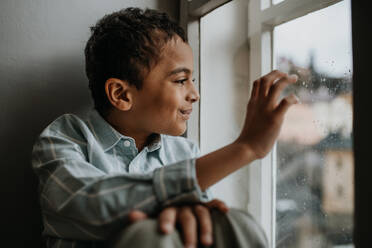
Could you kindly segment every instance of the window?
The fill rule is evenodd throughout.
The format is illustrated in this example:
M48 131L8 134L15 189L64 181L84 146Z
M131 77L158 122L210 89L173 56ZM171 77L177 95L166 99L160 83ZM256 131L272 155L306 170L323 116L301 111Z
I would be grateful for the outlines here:
M273 34L273 49L274 67L283 71L299 75L299 82L287 90L296 92L302 103L291 108L288 112L277 143L276 218L276 247L333 247L339 245L352 245L353 192L353 182L352 123L352 74L350 6L350 1L344 1L325 8L311 13L307 15L274 27Z
M323 12L341 5L345 7L343 13L346 21L336 27L342 26L343 34L342 38L350 41L350 3L337 0L237 0L230 1L213 0L190 1L181 0L181 22L188 30L189 40L194 52L195 75L198 79L201 101L196 113L189 122L188 137L199 143L203 154L227 144L237 136L244 121L242 115L250 94L251 82L275 68L301 75L299 86L288 89L297 93L302 101L301 118L287 116L279 142L265 158L255 162L230 176L216 185L213 191L215 195L235 207L247 209L263 227L268 237L271 247L320 247L324 244L334 247L351 244L350 236L352 224L349 220L353 209L352 203L353 193L352 181L353 167L353 155L350 148L351 132L351 47L347 47L341 57L328 58L322 65L318 63L324 59L309 46L292 54L294 46L285 41L288 36L295 37L297 41L306 34L315 34L319 26L327 26L334 17L321 21L318 13L322 12L326 17L333 14ZM314 208L322 208L318 212L328 215L320 221L328 222L332 211L341 217L327 224L340 226L342 232L315 224L309 211ZM321 135L309 135L305 137L288 137L288 134L298 134L296 126L310 123L319 129ZM302 28L289 30L289 26L316 15L315 19L308 21L314 25L309 29ZM336 69L341 60L349 60L349 64L344 66L341 75L336 76ZM292 196L297 190L285 190L297 187L298 193L305 192L306 199L301 201ZM297 145L304 138L312 147L304 152ZM327 108L329 113L321 118L313 118L309 112L323 113ZM332 149L322 149L321 141L329 146L334 140L337 145ZM311 59L314 70L318 68L319 75L309 73ZM322 35L329 42L334 30ZM329 48L341 46L340 37ZM314 43L311 37L304 40L310 45ZM287 167L289 162L296 162L296 166ZM322 231L328 231L327 236L322 235ZM344 205L343 209L338 208L339 204ZM288 46L280 46L281 42ZM284 169L288 167L296 170ZM329 135L329 140L324 140ZM186 11L187 15L182 15Z

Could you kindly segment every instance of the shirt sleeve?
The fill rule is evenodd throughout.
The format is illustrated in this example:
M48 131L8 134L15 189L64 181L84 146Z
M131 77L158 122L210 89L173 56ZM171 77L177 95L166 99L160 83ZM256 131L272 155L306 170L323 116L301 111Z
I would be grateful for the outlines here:
M110 234L123 227L128 223L128 215L131 210L138 209L150 215L154 214L166 205L187 202L199 202L204 200L204 195L197 183L195 173L195 159L189 159L157 169L150 173L144 174L119 174L109 175L98 167L88 162L83 153L81 146L62 136L51 133L43 133L35 143L32 155L32 166L39 179L39 190L44 226L44 234L66 239L87 240L103 240L108 238Z

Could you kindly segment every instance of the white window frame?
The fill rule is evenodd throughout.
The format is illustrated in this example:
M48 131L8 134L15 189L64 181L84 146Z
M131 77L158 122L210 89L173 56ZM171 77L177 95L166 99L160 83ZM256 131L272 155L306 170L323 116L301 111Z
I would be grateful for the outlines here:
M286 0L274 6L270 0L250 0L248 7L248 38L250 46L250 61L249 76L251 82L271 71L274 65L273 48L273 31L276 26L307 14L325 8L342 0ZM273 149L264 159L257 161L258 165L249 166L249 198L248 211L254 215L256 219L262 226L265 231L268 238L270 247L275 248L276 222L276 160L276 143Z
M329 6L343 0L286 0L278 4L273 5L271 0L249 0L248 9L248 38L250 50L249 68L249 80L251 82L271 71L274 65L273 56L273 31L275 26ZM275 248L276 206L275 207L276 194L276 144L273 149L264 159L253 162L249 167L249 201L247 209L255 218L263 228L269 241L269 247ZM200 18L207 13L232 0L180 0L180 24L184 27L187 32L190 46L193 48L194 60L194 76L198 79L196 87L200 89ZM194 141L200 145L200 103L194 107L195 112L188 122L188 126L187 137Z

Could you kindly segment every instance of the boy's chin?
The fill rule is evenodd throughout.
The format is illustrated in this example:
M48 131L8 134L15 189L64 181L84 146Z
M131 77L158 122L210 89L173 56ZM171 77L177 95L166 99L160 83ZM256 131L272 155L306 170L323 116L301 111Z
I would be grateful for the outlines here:
M165 134L173 136L179 136L185 133L186 131L186 125L185 127L181 127L173 129L166 133Z

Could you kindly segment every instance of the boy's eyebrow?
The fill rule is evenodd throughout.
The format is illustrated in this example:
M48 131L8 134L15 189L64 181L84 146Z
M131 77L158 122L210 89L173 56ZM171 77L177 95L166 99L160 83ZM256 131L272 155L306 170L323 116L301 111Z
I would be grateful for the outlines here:
M191 74L191 70L185 67L179 67L181 68L176 68L176 69L171 71L168 75L169 76L182 72L189 74Z

